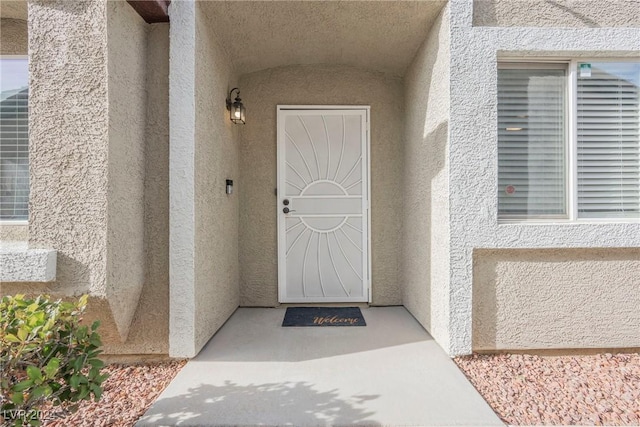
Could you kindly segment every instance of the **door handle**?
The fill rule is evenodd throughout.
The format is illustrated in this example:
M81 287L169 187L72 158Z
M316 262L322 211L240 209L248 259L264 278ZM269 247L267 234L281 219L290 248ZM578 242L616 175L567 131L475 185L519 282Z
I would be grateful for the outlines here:
M286 207L284 208L283 209L283 213L287 214L291 212L295 212L295 210L291 210L287 207Z

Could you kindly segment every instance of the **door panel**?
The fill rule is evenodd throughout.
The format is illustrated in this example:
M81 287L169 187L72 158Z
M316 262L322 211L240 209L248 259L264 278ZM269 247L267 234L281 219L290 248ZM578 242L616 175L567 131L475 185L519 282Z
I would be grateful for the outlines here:
M299 109L280 107L278 119L278 212L279 272L279 302L344 302L369 301L369 263L368 238L369 222L368 187L368 108Z

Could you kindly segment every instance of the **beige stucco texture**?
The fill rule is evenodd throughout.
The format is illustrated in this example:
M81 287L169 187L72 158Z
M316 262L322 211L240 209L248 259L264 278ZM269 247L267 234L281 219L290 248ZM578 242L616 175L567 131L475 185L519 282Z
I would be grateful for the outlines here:
M405 77L405 134L403 188L404 203L402 213L403 228L401 247L401 262L402 301L405 306L428 331L442 343L446 342L449 305L449 260L448 149L449 98L449 10L447 6L433 25L427 38L418 51Z
M226 179L238 180L238 128L229 121L224 101L233 85L234 76L230 60L214 34L210 19L202 3L196 3L196 53L195 85L196 89L195 146L195 276L195 345L197 350L203 347L239 305L238 216L238 192L226 195Z
M640 27L640 6L637 0L609 0L605 2L598 0L474 0L473 26L515 27Z
M101 319L106 353L135 354L167 354L168 347L168 24L149 25L124 1L93 0L81 2L29 1L30 113L30 189L29 246L36 248L52 248L58 251L57 281L47 284L3 284L2 293L46 293L60 298L90 293L88 319Z
M637 347L640 342L640 291L640 248L627 249L565 249L543 250L478 250L474 252L473 303L473 350L604 348Z
M377 305L401 305L399 270L399 243L402 201L403 90L402 80L387 74L338 65L318 65L313 66L294 66L271 69L245 75L240 80L243 100L247 106L248 123L241 129L240 169L242 173L238 188L240 200L240 274L241 306L277 306L277 259L276 174L277 170L276 105L371 105L371 146L372 304Z
M446 2L442 0L412 1L206 1L202 3L209 13L209 22L223 46L230 52L235 69L240 75L285 65L339 64L384 72L402 76L438 13Z

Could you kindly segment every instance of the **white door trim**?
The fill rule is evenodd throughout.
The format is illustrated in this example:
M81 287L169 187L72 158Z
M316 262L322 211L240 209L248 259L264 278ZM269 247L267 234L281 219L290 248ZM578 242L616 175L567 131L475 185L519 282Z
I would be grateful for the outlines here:
M284 285L286 281L285 260L286 253L285 236L285 218L282 214L283 200L280 190L284 187L282 170L284 166L285 153L284 140L284 116L283 112L293 110L306 113L328 111L361 111L365 113L366 121L364 125L363 140L363 154L366 158L364 163L367 168L367 183L364 187L363 208L366 212L366 254L365 260L367 265L365 269L364 285L366 289L366 295L361 301L353 299L348 302L371 302L372 293L371 288L371 185L370 148L370 106L352 105L277 105L277 193L276 202L278 253L278 299L280 303L310 302L286 299ZM343 298L322 297L322 302L344 302Z

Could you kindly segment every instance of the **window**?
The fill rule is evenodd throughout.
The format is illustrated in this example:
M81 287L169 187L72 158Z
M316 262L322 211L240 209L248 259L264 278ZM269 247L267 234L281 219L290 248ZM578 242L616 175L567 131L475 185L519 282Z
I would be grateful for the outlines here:
M28 214L29 182L28 143L28 62L26 57L0 57L0 220L27 220Z
M640 62L572 61L557 64L511 63L500 64L498 72L498 203L500 219L567 219L571 220L598 219L640 219Z

